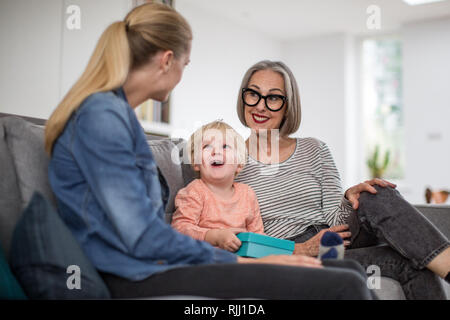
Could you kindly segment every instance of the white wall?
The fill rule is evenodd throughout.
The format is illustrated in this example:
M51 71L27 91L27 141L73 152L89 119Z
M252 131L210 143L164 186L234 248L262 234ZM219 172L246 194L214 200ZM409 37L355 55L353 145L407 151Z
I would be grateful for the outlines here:
M434 189L443 188L450 190L450 19L420 23L406 26L403 30L403 51L404 63L403 68L405 129L406 143L406 166L405 183L409 191L407 199L414 203L424 203L424 195L426 186L430 186Z
M107 25L116 20L123 18L130 8L130 0L63 0L44 0L40 1L22 0L0 1L0 95L2 99L0 106L0 112L10 113L40 118L48 118L63 96L78 78L86 65L89 58L100 35ZM66 21L70 15L65 12L69 5L78 5L81 11L81 29L69 30L66 26Z
M47 117L52 107L58 103L60 83L60 57L61 49L60 45L62 18L62 2L58 0L35 1L25 0L16 0L12 1L0 1L0 95L1 99L0 106L0 112L19 114L34 117Z
M176 0L175 4L176 8L189 22L193 30L194 37L191 55L191 62L186 68L182 80L172 93L171 110L171 122L174 136L187 138L199 125L218 119L222 119L241 132L248 135L248 131L242 125L237 117L236 108L238 93L242 78L247 69L256 62L265 59L279 60L281 56L281 43L239 25L227 19L196 8L187 0Z
M353 134L354 123L348 123L355 120L348 119L349 109L354 107L352 96L348 89L353 87L353 67L351 61L347 58L353 53L352 38L343 34L300 39L284 43L282 49L284 59L295 75L299 86L302 109L302 122L299 131L292 136L307 137L315 137L328 144L342 178L344 187L357 182L355 176L357 170L347 165L353 163L351 156L355 150L351 147L356 143L347 138Z
M123 20L128 11L131 9L131 0L126 0L64 0L64 9L71 5L78 5L81 11L81 29L77 30L70 30L64 26L63 28L61 52L61 87L59 95L62 98L79 77L85 68L99 38L103 31L114 21ZM66 14L65 19L70 15Z

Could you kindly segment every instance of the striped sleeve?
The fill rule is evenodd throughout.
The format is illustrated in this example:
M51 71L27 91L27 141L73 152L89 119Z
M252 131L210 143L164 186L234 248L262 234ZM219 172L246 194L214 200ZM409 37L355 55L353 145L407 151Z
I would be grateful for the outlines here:
M352 209L348 200L344 198L342 190L341 181L338 171L328 146L324 143L322 143L320 152L321 164L322 204L324 218L329 226L345 224Z
M237 177L237 181L250 185L255 192L259 203L265 233L270 236L288 239L299 235L312 225L321 225L326 224L330 226L341 224L345 224L352 209L348 201L343 196L340 177L335 163L328 147L324 142L314 138L297 138L294 152L288 159L275 165L264 164L248 156L246 166Z

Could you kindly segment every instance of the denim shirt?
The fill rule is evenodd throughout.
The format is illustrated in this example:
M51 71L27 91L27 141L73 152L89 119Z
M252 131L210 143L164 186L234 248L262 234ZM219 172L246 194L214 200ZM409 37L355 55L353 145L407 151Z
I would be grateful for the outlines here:
M132 109L129 105L122 88L118 90L93 94L86 99L71 117L54 146L49 166L49 181L57 199L58 212L75 237L90 260L98 270L136 281L141 280L153 274L175 267L203 264L236 262L237 256L225 250L218 249L205 242L193 239L176 231L164 221L164 212L167 190L165 184L161 185L157 167L143 131Z

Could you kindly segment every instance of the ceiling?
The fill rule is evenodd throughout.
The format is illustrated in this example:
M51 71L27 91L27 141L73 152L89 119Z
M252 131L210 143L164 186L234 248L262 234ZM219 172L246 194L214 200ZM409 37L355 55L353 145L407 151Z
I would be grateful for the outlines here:
M179 1L186 1L191 5L204 10L227 18L233 22L261 32L273 38L281 40L287 40L301 37L344 32L359 35L363 35L379 33L388 33L399 28L403 25L412 22L450 17L450 0L423 5L413 6L407 5L401 0L175 0ZM367 21L375 11L366 12L370 5L376 5L380 10L380 30L368 30Z

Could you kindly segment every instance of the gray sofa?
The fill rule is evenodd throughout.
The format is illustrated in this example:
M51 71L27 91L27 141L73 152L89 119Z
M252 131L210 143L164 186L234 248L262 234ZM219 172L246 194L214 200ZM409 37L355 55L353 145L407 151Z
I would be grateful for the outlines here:
M43 120L0 114L0 243L8 258L12 233L16 223L31 197L34 191L38 191L54 203L54 198L47 179L47 168L48 160L43 147ZM168 182L170 191L169 203L166 209L166 219L169 224L174 207L174 198L178 190L191 181L194 177L189 165L173 163L172 159L177 159L182 148L174 149L175 145L179 147L185 142L181 139L171 140L149 135L148 142L159 168ZM417 208L448 237L450 237L450 206L417 205ZM386 277L381 277L381 284L380 289L376 289L377 295L382 299L405 299L402 289L397 281ZM450 286L443 282L447 292L447 297L450 297Z

